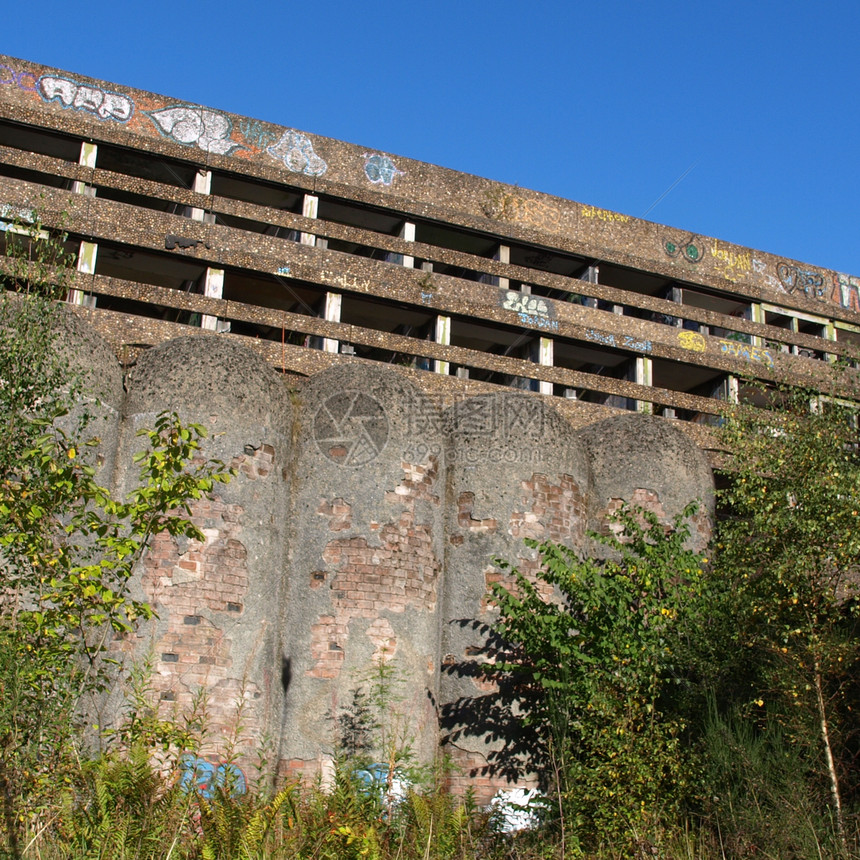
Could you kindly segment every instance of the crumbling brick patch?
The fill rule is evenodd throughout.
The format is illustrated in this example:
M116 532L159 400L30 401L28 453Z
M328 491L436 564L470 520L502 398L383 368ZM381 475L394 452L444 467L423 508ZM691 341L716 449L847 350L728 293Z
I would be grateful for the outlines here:
M586 507L583 494L573 478L568 475L561 475L558 484L550 483L546 475L534 473L529 481L522 481L522 510L513 512L510 517L508 532L513 538L531 538L541 540L547 539L572 546L580 546L585 535Z
M646 488L635 488L628 503L632 507L638 507L655 515L660 523L668 530L670 523L670 518L667 514L657 492ZM610 519L623 508L626 502L620 498L610 498L606 508L600 518L603 533L620 537L624 528L622 524ZM639 520L640 525L645 525L644 519L640 515Z
M256 701L262 694L256 686L241 679L244 667L236 667L231 653L233 643L228 634L230 620L243 614L248 590L247 550L241 539L243 506L225 502L218 496L193 502L191 520L204 534L204 541L177 539L164 532L155 536L143 561L142 585L147 599L167 626L163 634L154 645L157 659L151 688L159 701L159 712L166 717L189 713L200 708L200 690L206 690L203 708L209 735L214 739L229 737L240 722L249 742L258 739L260 728ZM136 638L116 641L115 650L138 650L145 636L142 631Z
M259 447L247 446L244 454L233 458L230 463L230 467L251 480L268 478L273 469L275 450L270 444L263 444Z
M385 493L385 501L399 501L414 510L414 502L418 500L428 501L435 505L439 505L440 501L439 496L432 491L438 476L438 462L436 457L430 457L427 463L411 463L405 460L400 463L404 473L404 477L401 483L393 490Z
M321 555L330 572L314 571L310 585L317 589L327 582L331 591L333 614L321 616L312 628L312 667L307 674L314 677L336 678L341 669L348 625L353 618L373 619L367 633L379 654L397 647L390 623L381 616L383 612L403 613L409 610L434 612L437 602L437 586L441 565L434 551L431 524L415 523L415 503L420 500L438 504L440 499L432 492L439 473L436 460L432 458L427 464L402 463L405 478L394 490L386 493L385 500L400 504L404 509L397 520L381 524L372 521L369 529L378 537L378 544L369 545L367 536L340 537L329 542ZM347 515L342 500L321 503L318 513L330 517L331 530L347 530L334 528L336 517Z
M461 492L458 498L458 524L461 528L473 533L486 533L491 534L496 532L498 525L497 519L491 518L480 519L473 516L475 497L474 492Z
M366 634L375 647L373 658L374 663L389 661L395 657L397 649L397 641L395 633L390 622L387 618L382 617L374 620L368 628Z
M317 509L317 513L321 515L329 518L329 522L328 527L330 531L343 531L352 528L352 506L341 498L336 498L329 502L323 499Z
M338 677L344 661L345 648L348 635L348 625L331 615L324 615L319 617L318 622L311 627L311 656L314 662L312 667L306 674L312 677L330 679Z
M436 589L440 564L434 553L430 528L425 525L415 525L412 512L404 512L397 522L385 524L380 531L380 546L370 546L364 536L332 540L323 551L323 560L336 571L331 583L334 605L339 616L348 621L352 617L376 618L382 610L403 612L410 608L434 611L437 597Z

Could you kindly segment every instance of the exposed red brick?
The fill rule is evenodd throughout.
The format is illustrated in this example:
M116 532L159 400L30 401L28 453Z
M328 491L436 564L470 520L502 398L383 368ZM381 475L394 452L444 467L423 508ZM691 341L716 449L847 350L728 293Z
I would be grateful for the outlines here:
M495 533L498 526L497 520L493 518L480 519L473 516L473 511L475 496L473 492L461 492L458 498L458 525L462 528L474 533Z

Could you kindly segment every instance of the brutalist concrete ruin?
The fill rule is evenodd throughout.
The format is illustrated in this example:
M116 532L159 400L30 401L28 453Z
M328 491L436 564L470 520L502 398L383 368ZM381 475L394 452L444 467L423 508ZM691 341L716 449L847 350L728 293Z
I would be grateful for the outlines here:
M153 694L164 714L187 711L203 687L211 733L206 753L215 761L241 724L240 759L250 767L260 751L279 772L311 777L331 767L338 717L380 662L394 667L402 683L393 713L422 762L432 761L442 743L458 767L451 783L473 786L484 800L505 781L488 767L500 743L468 706L491 691L463 667L480 656L480 626L491 618L487 587L500 576L492 558L503 556L528 572L537 562L522 538L549 538L590 553L589 538L623 502L640 504L667 522L693 500L701 501L691 539L705 545L713 512L712 429L727 404L756 396L749 380L820 381L834 356L851 360L860 338L860 279L622 215L302 132L0 56L0 217L5 231L35 218L66 230L78 273L69 297L63 347L88 374L104 421L104 469L119 490L131 485L137 431L166 408L209 428L206 453L232 465L237 477L193 510L204 544L156 539L134 586L158 610L159 621L114 644L117 654L153 660Z

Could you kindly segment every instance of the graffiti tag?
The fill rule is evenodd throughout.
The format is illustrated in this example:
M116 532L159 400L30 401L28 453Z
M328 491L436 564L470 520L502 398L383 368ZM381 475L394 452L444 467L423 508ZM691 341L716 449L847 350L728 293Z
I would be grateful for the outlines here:
M281 160L286 168L292 172L312 176L322 176L327 170L327 163L314 151L312 141L305 135L292 130L285 130L278 142L266 148L266 152L273 157Z
M9 66L4 64L0 64L0 85L14 85L26 91L38 92L38 80L36 76L29 72L23 71L18 71Z
M179 786L181 790L188 792L195 791L206 799L211 799L218 789L228 790L231 796L235 797L247 793L247 782L243 772L236 764L225 762L214 764L202 758L187 753L180 759L181 775Z
M35 219L35 213L33 209L16 207L7 203L0 205L0 218L27 223L33 223Z
M752 361L763 363L772 369L774 365L773 357L770 351L761 347L753 346L741 342L720 339L719 342L722 353Z
M548 319L548 318L520 312L518 316L522 325L535 328L539 328L554 331L559 331L559 324L557 320Z
M630 216L591 206L582 206L580 211L583 218L596 219L608 222L618 222L625 223L630 221Z
M671 239L665 239L663 242L663 247L666 254L671 258L675 259L680 257L690 264L698 264L704 256L705 251L703 246L696 244L698 236L691 234L687 239L678 241Z
M853 311L860 312L860 280L852 276L834 273L832 277L833 283L833 288L831 296L831 300L838 300L842 307Z
M506 291L502 305L504 309L527 314L548 317L551 312L551 306L542 298L514 291Z
M227 155L242 146L229 138L232 132L232 122L228 116L219 112L187 105L176 105L146 113L163 135L185 146L195 146L204 151L220 155Z
M403 175L404 171L399 170L389 156L376 154L365 154L366 162L364 170L369 181L374 184L381 184L389 187L396 175Z
M717 269L726 279L734 282L742 275L750 272L752 267L752 257L750 251L738 253L720 246L717 240L713 240L712 254L717 262Z
M130 98L121 94L104 90L100 88L81 84L65 78L47 75L38 79L38 92L45 101L57 101L65 108L72 108L92 113L102 120L111 119L121 122L127 122L133 114L134 104Z
M646 352L650 353L652 350L652 343L650 340L638 339L630 335L624 335L618 338L613 334L600 332L590 329L585 332L587 339L614 348L626 348L641 352Z
M240 131L245 138L247 142L251 143L261 149L265 148L271 141L276 139L277 135L272 132L267 130L260 121L255 120L243 119L240 123Z
M824 279L821 274L811 270L803 270L796 266L782 262L777 265L777 275L780 282L787 292L791 294L798 290L810 298L822 298L825 294Z
M682 348L693 351L702 352L706 352L706 342L704 337L700 333L686 330L678 332L678 339Z

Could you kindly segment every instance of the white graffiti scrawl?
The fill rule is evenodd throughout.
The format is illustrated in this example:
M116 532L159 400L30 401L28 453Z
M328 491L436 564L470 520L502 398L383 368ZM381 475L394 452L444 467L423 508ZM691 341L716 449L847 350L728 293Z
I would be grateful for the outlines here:
M176 105L146 113L162 134L185 146L196 146L204 151L219 155L228 155L242 146L229 138L232 131L232 121L223 113L188 105Z
M106 91L100 88L86 85L61 77L46 75L38 80L38 92L45 101L58 101L63 107L87 111L94 114L101 120L112 119L124 123L130 119L134 111L134 103L130 98L119 93Z
M304 174L310 176L321 176L327 171L327 163L314 151L312 142L307 136L299 132L291 130L285 130L277 142L265 149L272 157L282 160L284 165L292 172Z

